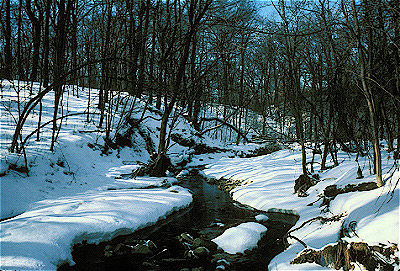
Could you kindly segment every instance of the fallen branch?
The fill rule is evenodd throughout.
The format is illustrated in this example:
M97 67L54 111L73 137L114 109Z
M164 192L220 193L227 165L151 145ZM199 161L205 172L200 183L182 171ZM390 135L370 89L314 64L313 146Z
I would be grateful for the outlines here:
M296 240L300 243L306 248L308 248L307 244L303 241L297 237L289 234L288 233L287 238L291 238Z
M289 234L291 233L298 230L303 227L309 223L311 223L318 220L324 223L331 221L337 221L345 215L343 214L338 214L340 215L335 215L331 217L327 218L320 216L315 217L308 220L304 222L299 226L295 228L288 231L286 235L287 236L291 235Z
M206 133L213 130L223 126L224 125L226 125L237 133L244 139L246 143L248 143L250 142L244 134L237 128L231 124L225 121L215 117L216 118L202 118L201 121L216 121L222 123L219 125L217 125L209 128L199 133L199 136L201 136Z
M98 129L96 130L81 130L77 132L82 133L98 133L96 132L102 133L106 131L103 129L102 130ZM87 114L86 112L85 114Z

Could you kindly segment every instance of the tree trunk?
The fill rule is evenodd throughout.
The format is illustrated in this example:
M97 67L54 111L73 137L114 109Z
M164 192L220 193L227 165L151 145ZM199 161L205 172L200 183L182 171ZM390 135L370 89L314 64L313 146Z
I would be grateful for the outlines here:
M4 34L5 42L4 50L5 58L5 63L4 68L2 72L4 78L8 79L12 79L13 75L13 67L12 63L13 61L12 57L11 34L11 18L10 13L11 7L10 0L5 0L6 8L5 6L6 11L5 20L5 30Z
M43 14L39 9L39 18L38 16L37 18L32 10L31 4L31 0L26 0L26 10L29 18L32 24L33 34L33 51L32 68L32 72L30 78L31 82L37 81L38 70L39 66L39 60L41 33L41 26L43 19ZM35 0L35 4L36 6L36 2Z
M167 98L166 100L166 104L160 127L160 132L158 152L155 164L151 170L151 175L158 176L165 176L166 173L165 162L163 162L166 154L167 148L167 139L166 141L167 132L168 120L177 100L177 96L181 89L181 84L184 77L187 62L190 52L190 48L193 38L196 33L198 25L199 25L201 20L208 8L212 1L213 0L208 0L202 8L202 10L195 17L194 10L196 5L194 1L190 1L189 12L189 23L190 23L188 31L186 33L182 47L181 56L179 60L179 64L176 71L176 74L172 88L173 87L171 95L172 96L168 104Z
M18 25L17 48L17 75L18 75L17 79L22 80L26 79L25 78L22 60L22 15L22 11L23 1L21 0L19 1L18 12Z
M380 107L383 120L384 125L386 129L387 142L388 146L388 151L391 152L394 150L394 145L393 143L394 139L392 130L389 119L388 118L385 112L384 106L382 104Z
M43 84L45 88L48 86L49 82L49 62L50 42L50 36L49 38L50 32L50 14L51 2L52 1L48 0L46 1L45 14L45 27L44 32L43 53Z
M55 40L55 48L54 71L54 77L55 85L54 90L55 94L54 109L53 118L52 135L52 139L50 149L53 152L56 139L57 123L57 116L60 103L61 96L63 95L63 87L60 81L64 72L65 60L66 45L67 39L67 34L66 32L69 21L69 14L71 7L71 0L66 1L64 0L60 0L59 5L58 16L56 25L55 29L56 33Z

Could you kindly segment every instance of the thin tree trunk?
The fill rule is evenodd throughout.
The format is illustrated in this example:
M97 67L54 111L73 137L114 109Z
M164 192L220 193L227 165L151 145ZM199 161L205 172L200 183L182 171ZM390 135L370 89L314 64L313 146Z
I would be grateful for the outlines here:
M12 39L11 32L11 18L10 14L11 6L10 0L5 0L6 8L5 25L5 30L4 34L5 40L4 52L5 56L5 65L3 71L2 71L4 78L8 79L12 79L13 75L13 67L12 63L13 61L12 54L11 37Z
M55 49L54 72L54 79L56 83L54 89L55 94L54 109L53 118L52 135L52 139L50 149L53 152L56 139L57 123L57 116L61 97L63 93L63 87L60 81L64 72L65 59L66 43L66 35L67 25L69 22L69 13L71 8L71 4L70 0L66 4L66 0L60 0L59 5L58 18L55 31L56 31L55 42ZM61 130L61 127L57 128Z
M389 120L385 112L384 106L382 104L380 107L383 120L384 125L386 129L387 141L388 147L388 151L391 152L394 150L393 140L393 136L392 129L391 129Z
M48 86L49 82L49 63L50 43L50 36L49 38L50 32L50 14L51 2L50 0L46 0L45 3L46 3L45 12L45 27L44 32L43 53L43 84L45 88Z
M37 81L38 70L39 66L39 55L41 35L41 24L43 20L43 13L39 11L39 15L37 18L32 10L31 4L31 0L27 0L26 3L26 10L29 18L32 24L33 34L33 49L32 68L32 72L30 78L31 82ZM36 0L35 3L36 5Z
M25 78L22 60L22 33L22 9L23 1L21 0L19 1L18 12L18 28L17 47L17 66L18 66L17 70L18 78L16 79L22 80L26 79Z

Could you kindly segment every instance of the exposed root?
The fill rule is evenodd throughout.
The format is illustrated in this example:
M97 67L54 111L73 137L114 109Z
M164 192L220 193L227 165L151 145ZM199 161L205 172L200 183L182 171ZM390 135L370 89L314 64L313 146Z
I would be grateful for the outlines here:
M308 248L302 251L295 259L291 261L291 264L311 263L315 263L325 267L347 270L353 270L355 266L354 264L361 264L368 270L380 270L389 271L394 270L394 265L399 262L394 256L394 252L399 249L396 244L388 247L380 246L370 246L366 243L358 242L347 243L346 241L341 240L336 244L327 246L321 250L316 250Z

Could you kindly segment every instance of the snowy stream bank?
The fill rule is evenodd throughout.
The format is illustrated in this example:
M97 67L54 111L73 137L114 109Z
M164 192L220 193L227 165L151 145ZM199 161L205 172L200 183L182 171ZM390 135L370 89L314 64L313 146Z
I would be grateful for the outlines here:
M98 270L108 270L112 268L123 270L130 268L136 268L140 270L179 270L183 268L206 268L203 270L219 270L217 267L232 270L265 270L270 260L284 249L282 237L292 225L269 219L258 211L233 202L229 194L218 189L216 185L209 185L201 176L188 176L180 179L179 185L189 189L193 194L193 203L186 209L175 213L154 225L128 235L120 236L110 241L103 242L96 246L85 242L74 246L73 258L76 263L71 269L81 269L94 268ZM145 251L136 251L136 247L147 242L156 244ZM63 270L69 270L69 266L63 266ZM215 243L211 242L212 238Z
M231 191L233 199L242 203L266 212L272 210L299 214L300 218L295 227L299 229L290 234L296 238L289 238L290 245L287 250L275 257L269 265L269 270L313 270L330 269L334 266L324 267L315 263L291 264L292 260L297 257L304 248L304 243L309 248L319 250L340 240L348 242L364 242L370 245L381 245L394 248L394 255L386 260L398 269L399 252L397 246L399 242L399 187L395 184L399 181L400 174L398 169L393 168L393 158L388 154L384 152L383 159L383 172L387 173L384 177L386 181L385 186L369 191L356 191L338 195L330 200L328 205L323 202L325 188L332 185L339 187L369 182L374 182L374 176L368 170L368 157L359 158L359 164L363 167L364 179L357 179L357 164L354 154L339 152L338 157L341 162L338 166L328 170L318 172L320 181L308 189L306 197L300 197L294 193L294 180L298 178L301 173L301 153L298 148L282 150L268 155L251 158L224 158L210 165L204 171L209 177L230 179L239 181L242 185ZM315 160L317 166L320 161L318 155ZM313 156L308 152L309 161ZM323 219L314 219L318 217Z

